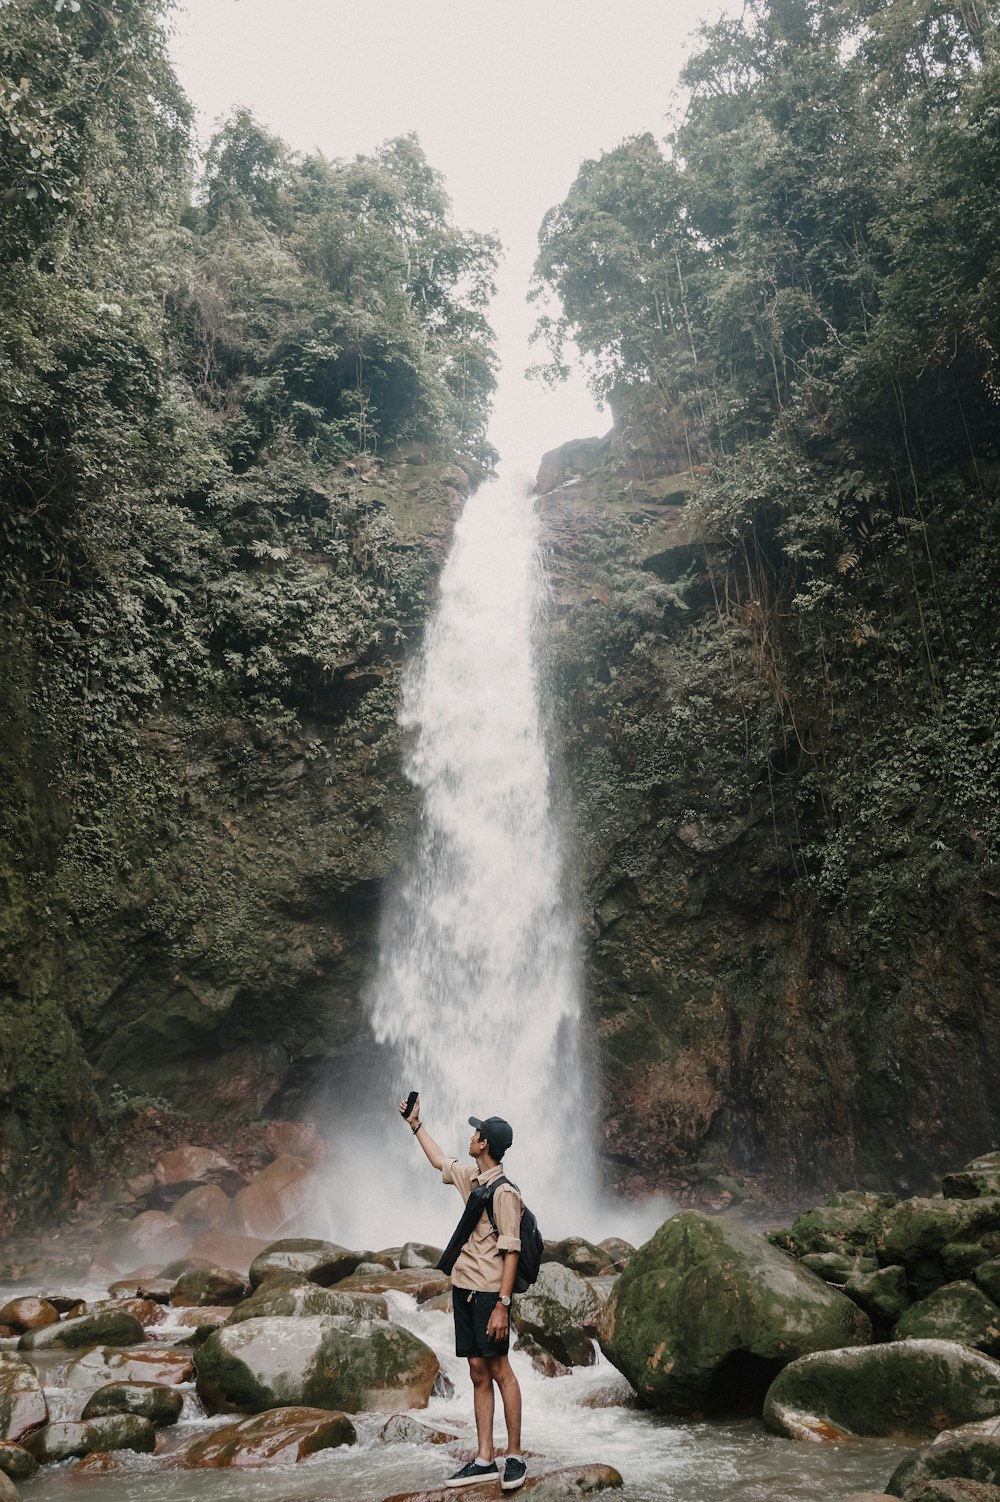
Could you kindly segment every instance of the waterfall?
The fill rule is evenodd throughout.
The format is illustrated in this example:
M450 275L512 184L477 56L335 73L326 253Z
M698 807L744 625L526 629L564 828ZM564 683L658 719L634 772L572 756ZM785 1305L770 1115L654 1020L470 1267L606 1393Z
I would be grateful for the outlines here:
M422 811L415 849L386 901L377 974L368 1001L372 1028L382 1051L381 1078L369 1081L370 1106L377 1100L378 1123L356 1133L344 1157L354 1181L332 1224L340 1236L360 1245L421 1234L441 1243L458 1209L389 1107L410 1088L419 1088L426 1127L446 1152L465 1159L471 1134L468 1116L504 1115L515 1135L504 1165L536 1212L546 1236L582 1230L596 1193L590 1099L581 1066L579 995L574 927L564 894L562 845L553 800L542 708L539 647L546 597L534 500L515 486L498 481L474 494L463 511L440 583L440 600L420 654L405 677L401 722L412 733L407 772L422 796ZM388 1198L391 1220L376 1212Z

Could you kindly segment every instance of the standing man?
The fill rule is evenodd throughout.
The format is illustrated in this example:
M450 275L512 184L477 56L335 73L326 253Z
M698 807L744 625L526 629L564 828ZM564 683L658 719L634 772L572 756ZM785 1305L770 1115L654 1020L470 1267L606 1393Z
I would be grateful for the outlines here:
M468 1118L474 1130L468 1149L474 1168L445 1155L421 1123L419 1097L407 1119L405 1100L399 1109L432 1166L441 1172L443 1182L456 1186L467 1208L441 1262L451 1274L457 1355L467 1358L473 1387L478 1449L476 1458L445 1481L450 1488L500 1477L493 1446L494 1382L500 1390L507 1430L507 1445L501 1481L502 1491L516 1490L525 1480L526 1466L521 1453L521 1389L508 1360L510 1308L520 1249L521 1195L510 1182L495 1183L503 1177L502 1158L514 1138L510 1125L500 1117ZM496 1231L485 1207L490 1196Z

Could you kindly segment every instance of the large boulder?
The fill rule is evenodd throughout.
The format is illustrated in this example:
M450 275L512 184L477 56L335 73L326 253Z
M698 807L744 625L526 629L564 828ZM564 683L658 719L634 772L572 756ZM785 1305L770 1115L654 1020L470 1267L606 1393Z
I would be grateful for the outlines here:
M881 1196L861 1192L833 1195L825 1206L812 1209L799 1216L787 1232L779 1233L773 1238L780 1247L798 1256L826 1253L855 1256L874 1252L887 1208Z
M252 1296L232 1310L228 1323L235 1324L251 1319L284 1317L298 1318L315 1315L336 1315L362 1321L390 1318L385 1298L374 1294L344 1292L339 1288L323 1287L293 1274L275 1274L259 1287Z
M9 1301L0 1308L0 1324L19 1334L29 1329L41 1327L58 1322L59 1312L49 1300L41 1298L22 1296Z
M583 1279L563 1265L551 1261L542 1265L536 1284L514 1300L513 1320L517 1333L531 1345L536 1345L567 1367L592 1365L597 1356L591 1335L595 1330L602 1305L597 1295Z
M189 1352L164 1347L127 1351L117 1350L111 1347L98 1347L87 1351L67 1365L63 1379L66 1386L76 1390L93 1391L104 1385L118 1381L145 1381L179 1385L190 1380L194 1372L194 1360Z
M67 1319L57 1324L39 1327L25 1332L19 1340L17 1349L36 1352L61 1349L73 1349L108 1344L118 1346L141 1345L145 1339L145 1331L135 1316L118 1307Z
M223 1189L217 1185L209 1183L196 1185L173 1204L171 1212L174 1219L193 1234L218 1228L228 1218L230 1201Z
M48 1420L48 1407L40 1381L34 1369L14 1352L0 1350L0 1439L18 1442L33 1431L45 1425Z
M884 1327L894 1325L910 1305L910 1300L905 1269L897 1265L878 1269L873 1272L853 1272L842 1286L845 1294L849 1297L867 1314L874 1324Z
M381 1409L392 1411L426 1406L440 1367L431 1349L404 1328L380 1319L363 1324L346 1317L321 1315L295 1319L263 1318L225 1326L209 1335L196 1356L198 1392L209 1411L256 1413L277 1406L316 1406L353 1412Z
M156 1426L174 1425L178 1420L183 1409L183 1396L177 1387L151 1382L116 1382L105 1385L94 1392L87 1401L81 1413L82 1420L125 1413L131 1413L148 1419Z
M942 1192L946 1197L965 1198L975 1198L987 1195L1000 1195L1000 1152L994 1151L978 1157L961 1169L945 1175L942 1184Z
M86 1421L56 1421L35 1432L24 1441L25 1447L42 1464L51 1464L91 1453L126 1449L141 1453L153 1453L156 1442L156 1429L149 1420L132 1414L125 1414L90 1419Z
M1000 1357L1000 1308L979 1288L971 1282L962 1281L942 1286L906 1310L895 1326L894 1335L899 1340L939 1338L948 1341L959 1341L992 1356Z
M956 1244L982 1243L985 1238L994 1238L1000 1230L1000 1195L966 1199L918 1197L903 1201L885 1212L878 1240L878 1259L884 1264L900 1264L906 1268L911 1289L915 1296L921 1297L950 1280L945 1249Z
M917 1340L813 1353L795 1360L778 1374L767 1393L763 1411L764 1423L772 1432L798 1439L828 1439L848 1436L924 1438L951 1427L987 1417L1000 1411L1000 1363L954 1342L942 1340Z
M995 1486L1000 1485L1000 1416L942 1431L933 1442L906 1458L893 1473L885 1488L894 1497L904 1497L921 1482L962 1478Z
M284 1154L265 1167L231 1200L225 1223L227 1228L236 1234L254 1237L277 1237L295 1235L314 1214L317 1188L313 1170L296 1157Z
M182 1463L195 1467L250 1467L274 1463L281 1464L296 1463L321 1450L357 1443L357 1432L351 1420L343 1413L308 1407L280 1407L212 1431L192 1442L181 1455Z
M423 1303L444 1293L450 1293L451 1284L449 1276L435 1269L404 1269L397 1271L383 1269L376 1273L357 1273L338 1284L338 1291L354 1293L370 1293L383 1294L394 1290L410 1295L418 1303Z
M331 1286L352 1274L363 1259L363 1253L351 1251L335 1243L314 1238L286 1238L273 1243L252 1260L249 1271L249 1279L252 1287L256 1289L273 1273L295 1273L321 1286Z
M621 1275L601 1316L599 1331L602 1350L649 1405L671 1413L740 1411L758 1402L781 1367L810 1352L866 1343L871 1339L871 1322L855 1304L764 1239L742 1228L688 1210L668 1220L636 1254Z

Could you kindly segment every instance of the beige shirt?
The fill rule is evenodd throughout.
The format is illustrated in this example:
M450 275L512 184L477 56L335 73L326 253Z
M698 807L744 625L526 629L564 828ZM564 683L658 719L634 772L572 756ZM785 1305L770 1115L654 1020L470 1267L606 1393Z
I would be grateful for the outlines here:
M489 1215L485 1210L454 1264L451 1276L452 1286L478 1291L491 1292L500 1291L505 1251L519 1251L521 1246L519 1233L522 1208L521 1196L512 1185L504 1184L496 1190L493 1199L493 1211L499 1235L494 1234ZM475 1168L453 1158L445 1160L441 1170L443 1182L455 1185L465 1201L476 1186L490 1183L504 1174L503 1166L499 1165L480 1175Z

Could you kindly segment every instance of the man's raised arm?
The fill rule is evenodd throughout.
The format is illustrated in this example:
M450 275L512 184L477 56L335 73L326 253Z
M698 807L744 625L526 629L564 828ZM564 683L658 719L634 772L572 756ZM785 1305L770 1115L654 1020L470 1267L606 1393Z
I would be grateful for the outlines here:
M408 1103L405 1099L399 1103L400 1114L413 1133L428 1160L435 1169L440 1171L446 1160L445 1155L420 1122L420 1101L419 1096L408 1119L404 1114Z

